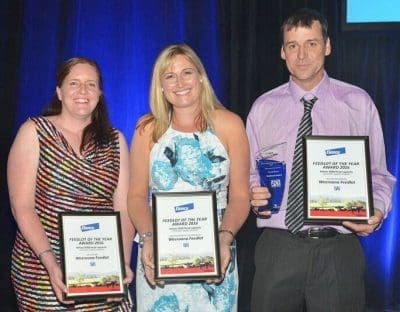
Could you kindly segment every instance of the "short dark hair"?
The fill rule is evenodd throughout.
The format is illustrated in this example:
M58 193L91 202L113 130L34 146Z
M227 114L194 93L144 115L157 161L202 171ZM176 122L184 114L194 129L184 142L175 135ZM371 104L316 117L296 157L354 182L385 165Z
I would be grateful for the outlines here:
M281 39L283 44L284 38L284 32L289 31L294 28L300 27L304 27L311 28L314 21L318 21L321 25L321 29L323 38L326 43L328 36L328 23L325 17L319 12L315 10L308 8L303 8L296 11L292 14L286 18L281 27Z
M109 119L106 102L103 92L101 93L98 104L92 114L92 122L84 129L80 150L82 151L87 144L92 140L93 140L95 144L99 146L108 143L112 137L112 127ZM87 64L93 67L98 75L99 85L101 92L103 88L103 80L100 68L95 61L85 57L74 57L62 63L57 72L56 79L56 83L57 87L61 87L65 79L75 65L80 64ZM43 111L43 116L52 116L60 114L62 109L62 104L58 97L56 92L55 92L49 104Z

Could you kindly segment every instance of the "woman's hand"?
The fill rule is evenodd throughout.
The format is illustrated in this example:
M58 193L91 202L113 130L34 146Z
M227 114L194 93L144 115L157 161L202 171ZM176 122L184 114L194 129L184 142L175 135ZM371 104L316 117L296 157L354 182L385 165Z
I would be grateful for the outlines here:
M205 282L210 283L216 283L216 284L220 283L224 280L226 272L229 266L229 263L232 261L231 246L233 240L233 236L227 232L223 231L224 232L219 232L220 254L221 274L221 278L217 279L210 279Z
M123 281L123 283L127 285L129 288L129 284L133 281L134 274L129 264L125 263L125 275L126 275ZM120 302L125 298L121 297L110 297L112 298L107 298L107 302Z
M128 285L129 287L129 285L133 280L134 274L130 266L130 264L125 263L125 275L126 275L123 281L123 283Z
M148 280L149 284L155 287L157 284L154 277L154 272L155 268L154 263L154 255L153 240L150 238L143 240L143 244L141 248L141 260L144 272L145 272L146 279Z
M54 254L51 252L43 256L42 261L49 275L50 282L57 299L59 301L65 304L72 304L75 302L71 300L64 300L64 293L67 293L67 288L63 281L63 275L60 267Z

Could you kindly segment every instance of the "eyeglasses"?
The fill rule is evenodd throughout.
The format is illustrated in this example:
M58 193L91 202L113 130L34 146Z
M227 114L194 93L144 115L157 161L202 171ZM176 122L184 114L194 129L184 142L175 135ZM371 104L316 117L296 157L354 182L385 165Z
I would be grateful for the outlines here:
M175 73L171 73L171 72L163 74L162 78L162 82L169 86L173 86L177 84L178 83L178 79L180 79L180 81L185 82L189 81L195 77L198 73L195 69L189 68L182 70L180 74Z

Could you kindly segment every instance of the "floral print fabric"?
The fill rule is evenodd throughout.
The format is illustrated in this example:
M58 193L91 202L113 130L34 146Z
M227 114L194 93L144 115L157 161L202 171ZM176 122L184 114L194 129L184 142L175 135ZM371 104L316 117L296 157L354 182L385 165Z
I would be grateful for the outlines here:
M150 192L216 191L218 216L220 222L227 204L227 193L229 177L229 168L230 162L226 149L210 128L203 132L185 133L169 128L152 149L150 155ZM138 260L137 277L137 311L156 312L160 311L165 312L222 312L236 311L238 283L236 264L235 250L232 246L233 258L224 281L218 285L199 282L166 284L163 288L158 287L154 289L149 286L145 278L142 266Z

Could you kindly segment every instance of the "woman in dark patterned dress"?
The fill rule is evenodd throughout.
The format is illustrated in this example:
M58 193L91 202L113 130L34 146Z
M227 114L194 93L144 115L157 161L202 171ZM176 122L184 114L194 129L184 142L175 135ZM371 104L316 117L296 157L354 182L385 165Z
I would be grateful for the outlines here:
M128 300L114 299L81 303L62 300L66 287L62 280L62 272L60 266L60 250L57 218L60 212L120 211L124 245L126 278L123 283L130 283L134 276L129 266L134 229L127 215L128 162L128 149L123 135L111 126L108 118L105 101L102 91L102 80L99 67L94 61L84 58L73 58L64 63L58 72L56 92L52 101L43 116L31 118L22 125L11 148L7 169L9 190L12 212L17 223L18 229L12 255L12 279L20 311L130 311L131 305Z

